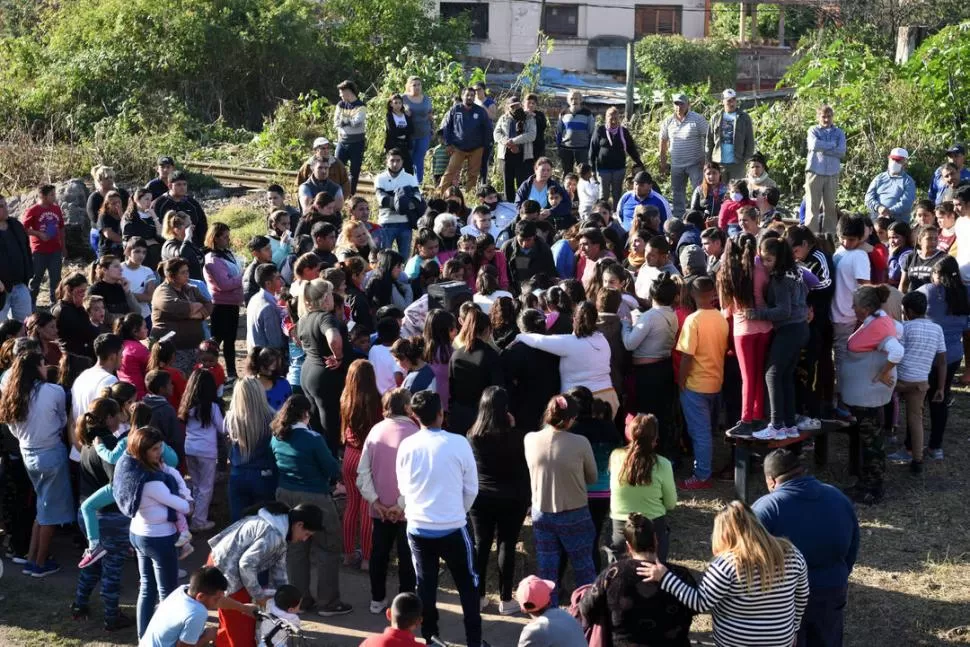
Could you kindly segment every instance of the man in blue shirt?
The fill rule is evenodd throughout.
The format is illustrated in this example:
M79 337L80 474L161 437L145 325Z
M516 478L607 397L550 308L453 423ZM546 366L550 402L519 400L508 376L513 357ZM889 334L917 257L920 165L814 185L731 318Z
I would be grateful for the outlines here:
M462 103L453 106L445 117L442 128L442 134L449 156L448 166L440 181L439 190L443 191L457 184L463 167L467 160L466 192L472 192L478 183L482 165L484 148L491 145L492 137L492 125L486 109L475 103L476 91L473 87L467 87L463 90Z
M639 171L634 178L634 189L627 192L620 198L616 208L616 215L624 229L628 232L633 224L635 208L640 205L655 205L660 212L661 226L671 213L668 201L659 193L655 191L652 177L647 171Z
M751 508L765 527L772 535L788 538L802 553L808 565L810 596L798 634L798 647L841 647L848 580L856 559L859 545L859 525L852 503L839 489L819 481L808 473L797 455L786 449L778 449L771 452L764 460L764 472L769 493L756 501Z
M915 200L916 187L913 178L906 172L909 156L907 149L896 147L890 153L888 159L887 170L879 174L871 181L865 196L865 204L872 219L883 216L902 222L909 222L912 206Z
M251 614L255 606L242 604L224 596L229 581L217 567L205 566L193 573L189 585L179 587L163 600L156 610L145 632L139 640L138 647L179 647L183 645L193 647L206 645L215 640L218 627L205 628L209 611L226 606Z
M960 143L954 143L946 152L948 161L957 167L959 174L959 183L965 183L970 182L970 170L964 166L965 162L966 150L965 146ZM940 204L943 200L941 194L946 187L946 183L942 177L945 164L937 168L930 183L928 197L935 204Z

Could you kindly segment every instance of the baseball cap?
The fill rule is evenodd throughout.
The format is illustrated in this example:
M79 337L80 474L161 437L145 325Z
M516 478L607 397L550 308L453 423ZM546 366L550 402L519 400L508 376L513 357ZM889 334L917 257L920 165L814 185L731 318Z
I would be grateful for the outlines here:
M966 155L966 148L964 144L958 143L954 143L951 147L947 149L946 153L949 155L953 154Z
M892 149L889 155L890 158L907 160L909 159L909 155L908 151L904 148L897 147L897 148Z
M689 103L688 99L686 95L682 93L675 93L671 98L672 102L676 104L679 103Z
M542 579L534 575L529 575L520 582L515 592L514 598L520 605L524 612L538 611L548 607L551 601L551 596L556 587L555 583L551 581Z
M157 161L157 165L160 166L168 165L173 166L175 165L173 158L169 156L160 156Z
M317 137L313 142L312 148L316 149L316 148L330 145L330 141L325 137Z
M722 91L722 100L732 99L736 98L737 94L735 90L729 88Z

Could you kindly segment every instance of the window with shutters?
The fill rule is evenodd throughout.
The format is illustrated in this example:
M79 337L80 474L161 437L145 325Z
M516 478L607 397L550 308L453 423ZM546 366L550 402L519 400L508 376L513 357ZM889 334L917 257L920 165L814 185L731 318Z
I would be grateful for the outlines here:
M440 3L440 14L443 19L466 17L470 22L473 38L484 40L488 40L489 26L489 7L488 3L446 2Z
M635 37L637 38L648 35L669 35L682 33L681 21L682 15L682 7L674 5L661 5L657 6L637 5L635 12Z
M543 18L543 32L552 36L570 36L574 37L578 36L578 19L579 7L576 5L546 5L544 9Z

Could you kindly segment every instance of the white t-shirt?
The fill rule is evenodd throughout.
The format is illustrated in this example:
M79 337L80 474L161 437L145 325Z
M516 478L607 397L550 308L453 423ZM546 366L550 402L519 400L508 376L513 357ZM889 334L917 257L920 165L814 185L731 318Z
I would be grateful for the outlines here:
M473 303L479 306L486 315L489 314L493 303L499 298L504 297L514 298L514 296L509 292L502 290L496 290L496 291L488 295L481 294L476 292L473 296Z
M180 586L161 602L153 615L145 633L139 641L138 647L175 647L179 641L188 644L196 644L202 635L208 616L208 611L204 605L188 596L188 586Z
M843 247L839 247L833 257L835 268L835 291L831 306L831 312L832 322L836 324L855 324L857 319L852 307L854 293L859 285L858 281L871 281L871 268L867 253L861 249L847 250Z
M218 444L217 435L225 434L223 416L216 402L211 404L211 418L209 426L204 426L196 415L196 408L191 408L185 427L185 438L184 451L187 456L206 458L214 460L218 458Z
M394 377L395 372L405 376L405 371L399 366L391 354L390 347L379 344L373 344L368 355L368 359L374 367L378 391L382 394L397 387L397 384Z
M143 294L148 283L156 280L156 276L150 268L143 266L133 270L128 267L127 263L122 263L122 270L123 278L129 282L129 289L133 295L139 295ZM140 302L141 315L147 319L151 313L151 304L146 302Z
M970 216L962 216L957 218L953 229L956 235L956 258L960 268L961 278L964 284L970 284Z
M102 389L110 386L119 381L117 377L96 364L96 365L82 372L76 379L71 390L71 401L72 407L69 421L69 428L74 429L76 420L86 413L91 402L100 397ZM76 462L80 462L80 454L72 443L70 457Z

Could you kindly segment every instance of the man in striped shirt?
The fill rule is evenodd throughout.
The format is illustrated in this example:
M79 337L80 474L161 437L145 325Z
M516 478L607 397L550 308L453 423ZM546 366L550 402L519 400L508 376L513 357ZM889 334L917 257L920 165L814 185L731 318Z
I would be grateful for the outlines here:
M701 183L705 158L705 148L709 125L704 117L690 109L689 101L686 95L678 93L673 96L674 113L663 122L660 128L660 174L670 173L672 197L672 216L678 218L683 216L687 202L686 191L687 180L690 179L692 189L696 189Z

